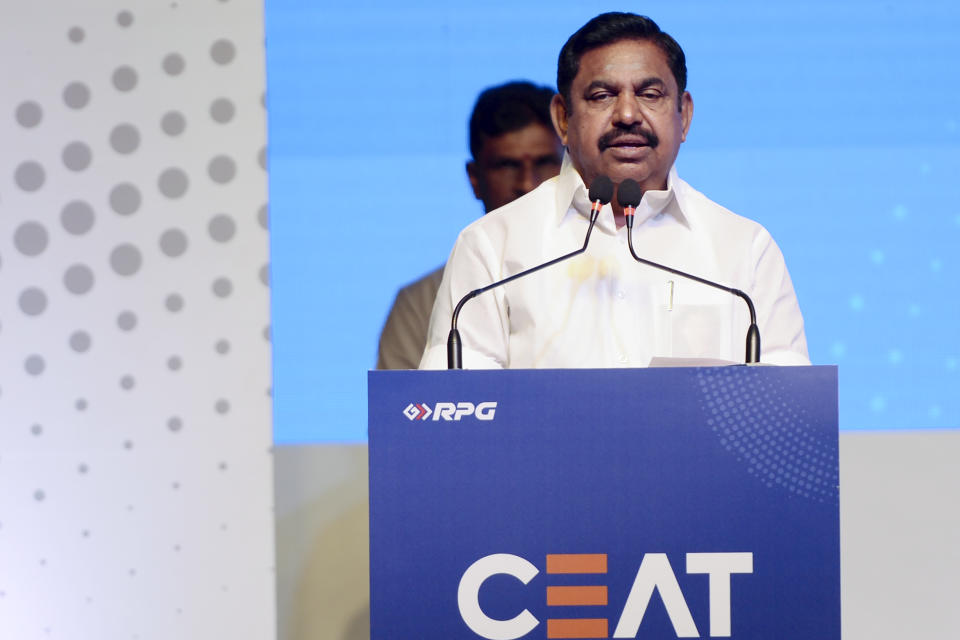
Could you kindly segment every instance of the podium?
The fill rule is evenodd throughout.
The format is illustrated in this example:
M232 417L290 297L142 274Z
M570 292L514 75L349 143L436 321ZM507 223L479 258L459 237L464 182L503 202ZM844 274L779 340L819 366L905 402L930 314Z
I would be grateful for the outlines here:
M369 373L371 639L649 638L840 639L839 492L836 367L728 367L657 369L457 371L378 371Z

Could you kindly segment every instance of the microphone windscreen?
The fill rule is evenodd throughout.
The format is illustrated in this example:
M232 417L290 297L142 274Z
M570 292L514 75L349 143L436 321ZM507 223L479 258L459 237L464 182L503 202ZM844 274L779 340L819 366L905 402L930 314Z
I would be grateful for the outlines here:
M590 202L595 202L599 200L603 205L607 204L612 200L614 187L613 183L609 177L605 175L599 175L594 180L589 189L589 198Z
M617 201L623 207L629 207L636 208L639 204L643 195L643 191L638 182L630 178L625 178L619 185L617 192Z

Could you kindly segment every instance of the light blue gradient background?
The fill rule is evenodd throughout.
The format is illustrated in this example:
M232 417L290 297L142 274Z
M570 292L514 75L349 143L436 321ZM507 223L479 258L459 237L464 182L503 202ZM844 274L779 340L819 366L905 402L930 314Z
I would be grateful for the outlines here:
M803 309L813 363L839 365L841 429L960 428L960 63L960 5L949 2L820 2L646 2L628 9L650 15L685 48L695 109L692 130L677 162L682 177L716 201L767 226L783 250ZM374 366L378 335L397 288L443 263L459 230L483 212L470 190L462 167L468 156L466 122L475 97L484 87L519 77L553 85L558 51L568 36L592 16L618 7L596 2L414 4L362 1L339 5L266 0L273 308L275 439L278 444L366 440L366 370Z

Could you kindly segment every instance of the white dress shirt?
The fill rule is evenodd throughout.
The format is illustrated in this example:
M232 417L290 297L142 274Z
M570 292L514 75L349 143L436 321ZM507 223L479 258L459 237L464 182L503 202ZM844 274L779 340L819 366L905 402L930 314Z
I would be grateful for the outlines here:
M743 362L749 315L745 301L728 293L637 263L629 253L625 228L617 229L610 205L603 207L585 253L490 291L464 304L457 324L463 343L463 368L598 368L647 366L653 357L706 358ZM809 364L802 316L781 252L767 231L760 225L724 209L689 186L671 168L666 191L647 191L636 213L633 240L637 255L746 292L754 300L761 337L761 362L786 365ZM581 178L566 156L560 174L521 198L475 221L461 232L449 258L432 313L427 345L419 367L423 369L446 369L446 345L453 309L466 293L582 247L588 225L590 204Z

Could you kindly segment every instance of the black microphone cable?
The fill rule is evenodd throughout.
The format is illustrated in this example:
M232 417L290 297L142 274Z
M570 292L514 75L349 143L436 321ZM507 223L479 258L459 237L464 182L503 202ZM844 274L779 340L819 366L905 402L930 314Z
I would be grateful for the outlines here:
M750 297L744 292L738 289L730 287L642 258L637 255L633 245L632 234L635 211L643 196L643 190L635 180L628 178L620 183L617 190L617 200L623 209L627 228L627 235L629 250L633 258L638 262L729 293L739 297L746 302L750 316L750 325L747 332L745 354L745 361L748 364L760 362L760 335L757 323L755 307Z

